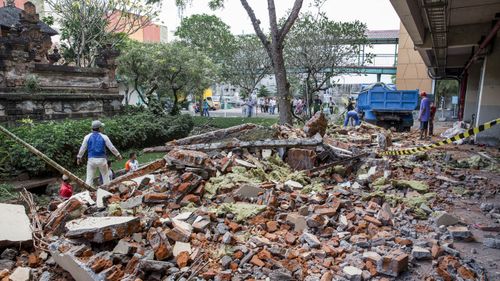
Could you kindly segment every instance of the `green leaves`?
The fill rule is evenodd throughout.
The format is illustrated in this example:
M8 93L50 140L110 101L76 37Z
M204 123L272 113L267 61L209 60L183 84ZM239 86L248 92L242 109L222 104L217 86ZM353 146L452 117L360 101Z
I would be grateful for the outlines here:
M370 54L360 55L363 49L359 47L367 44L367 39L365 35L367 28L365 24L359 21L347 22L339 22L331 20L324 14L320 12L317 14L305 14L301 15L292 28L286 41L285 52L288 67L294 71L300 79L305 79L304 83L308 83L308 87L310 95L325 88L333 77L344 73L348 67L363 65L369 62ZM321 4L320 0L317 4Z
M176 116L156 116L146 112L132 114L126 114L102 120L106 125L105 133L109 136L114 145L121 151L133 148L140 148L164 144L167 141L187 136L193 127L192 117L186 115ZM74 171L77 153L84 136L89 133L91 120L66 120L59 122L36 123L32 125L24 125L11 129L14 134L31 144L64 167ZM45 174L51 171L46 164L28 151L3 135L0 135L0 177L14 176L22 172L29 172L36 175Z
M207 56L197 49L181 42L148 44L135 42L131 42L118 59L118 75L129 83L133 84L136 91L143 95L148 105L152 102L161 107L162 102L166 97L173 101L173 107L171 113L177 113L177 102L189 94L201 94L202 90L210 86L215 80L218 70L217 68Z

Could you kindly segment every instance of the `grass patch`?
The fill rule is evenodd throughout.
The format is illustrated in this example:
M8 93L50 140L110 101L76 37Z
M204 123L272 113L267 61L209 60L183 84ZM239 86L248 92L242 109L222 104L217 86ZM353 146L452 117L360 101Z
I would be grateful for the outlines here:
M219 129L227 128L247 123L251 123L263 126L272 126L278 122L277 118L253 117L248 118L236 117L213 117L193 116L192 118L194 122L194 127L199 127L208 126Z
M18 192L15 190L13 185L8 184L0 183L0 202L4 202L9 201L18 197Z

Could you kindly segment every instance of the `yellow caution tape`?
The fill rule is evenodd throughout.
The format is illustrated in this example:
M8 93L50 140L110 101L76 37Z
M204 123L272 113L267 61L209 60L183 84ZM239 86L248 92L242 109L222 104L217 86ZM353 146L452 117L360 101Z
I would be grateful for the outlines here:
M500 123L500 118L496 118L498 119L483 124L477 127L472 128L464 132L439 142L434 143L426 146L419 147L408 149L397 150L387 151L380 153L380 155L408 155L428 150L454 142L468 137L479 133L490 128L495 125Z

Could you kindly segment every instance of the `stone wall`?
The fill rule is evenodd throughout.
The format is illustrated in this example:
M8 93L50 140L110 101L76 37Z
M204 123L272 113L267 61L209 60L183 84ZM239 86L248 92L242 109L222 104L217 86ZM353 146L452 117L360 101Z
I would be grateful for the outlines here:
M38 64L28 67L21 62L8 69L4 68L4 75L0 72L0 79L4 79L0 84L0 122L7 122L11 123L24 118L28 118L36 120L52 120L56 119L107 116L119 113L121 109L121 102L123 98L118 92L117 86L108 69L100 68L85 68L43 64ZM28 88L25 81L28 75L35 81L34 87Z

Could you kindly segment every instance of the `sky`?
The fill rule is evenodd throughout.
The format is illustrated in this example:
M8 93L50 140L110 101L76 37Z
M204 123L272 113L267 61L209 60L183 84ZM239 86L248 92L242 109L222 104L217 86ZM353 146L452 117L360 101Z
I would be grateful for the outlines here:
M367 24L369 30L399 29L399 19L392 6L389 0L327 0L321 9L327 14L329 18L338 21L348 21L359 20ZM215 11L210 10L207 4L209 0L192 0L184 12L183 16L202 13L213 14L221 18L224 22L230 26L231 30L234 34L246 34L255 33L250 20L239 0L226 0L225 8ZM175 5L175 0L163 0L160 20L166 25L170 32L169 36L173 36L173 33L180 23L180 19L178 11ZM267 1L263 0L248 0L249 4L254 10L258 19L262 22L261 27L267 29L269 25L267 10ZM286 11L292 8L294 0L275 0L276 7L278 18L286 15ZM311 7L312 0L304 0L301 11L308 11L315 12L316 8Z
M322 11L325 12L330 19L338 21L351 21L358 20L367 24L368 30L381 30L394 29L399 30L400 21L389 0L327 0L322 7ZM208 0L192 0L182 14L185 17L195 14L207 13L216 15L229 25L233 34L251 34L255 33L250 20L239 0L226 0L224 8L214 11L208 8ZM163 25L166 25L169 31L169 41L174 39L174 32L179 25L181 20L177 7L175 5L175 0L162 0L162 11L160 15L160 19ZM261 26L266 33L269 25L267 5L267 1L263 0L248 0L257 17L261 22ZM344 75L334 78L343 83L371 83L376 82L376 75ZM276 9L278 18L285 16L287 11L292 8L294 0L275 0ZM316 8L311 6L313 0L304 0L301 12L317 12ZM374 53L388 53L393 52L394 46L380 45L376 47L379 51L370 51ZM390 83L392 78L388 75L382 75L382 82Z

